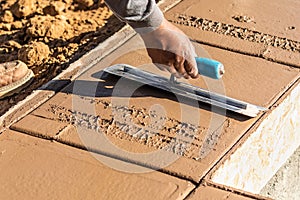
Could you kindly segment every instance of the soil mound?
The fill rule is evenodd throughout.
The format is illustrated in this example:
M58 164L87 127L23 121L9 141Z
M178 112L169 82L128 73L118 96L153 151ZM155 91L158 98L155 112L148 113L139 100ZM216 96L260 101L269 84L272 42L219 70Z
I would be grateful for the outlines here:
M35 89L50 80L77 59L84 54L95 47L121 28L124 24L117 19L105 4L103 0L5 0L0 2L0 63L19 59L26 63L35 73L35 81L26 89L22 93L0 100L0 116L17 102L23 99Z

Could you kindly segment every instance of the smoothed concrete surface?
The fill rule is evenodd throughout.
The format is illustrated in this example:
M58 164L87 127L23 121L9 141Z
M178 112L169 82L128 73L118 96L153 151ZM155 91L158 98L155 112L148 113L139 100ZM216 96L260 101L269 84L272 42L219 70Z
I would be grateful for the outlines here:
M156 171L144 174L133 174L120 172L112 169L104 165L87 152L51 141L33 137L17 132L8 130L0 135L0 199L142 199L174 199L183 199L195 186L188 181L179 179ZM121 160L116 162L122 164Z

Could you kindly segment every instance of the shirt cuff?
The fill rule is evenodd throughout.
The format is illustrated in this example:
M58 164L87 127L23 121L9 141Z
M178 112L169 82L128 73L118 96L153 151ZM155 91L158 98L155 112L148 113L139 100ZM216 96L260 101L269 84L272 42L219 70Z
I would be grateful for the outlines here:
M157 5L155 5L154 8L148 17L141 21L129 21L127 22L137 33L142 34L147 33L153 31L158 28L161 24L164 18L162 11L161 11Z

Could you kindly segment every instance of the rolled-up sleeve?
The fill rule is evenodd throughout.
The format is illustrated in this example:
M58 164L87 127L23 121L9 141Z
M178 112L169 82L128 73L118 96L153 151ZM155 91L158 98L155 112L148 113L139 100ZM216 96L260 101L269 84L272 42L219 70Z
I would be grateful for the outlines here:
M156 29L162 22L163 18L163 14L162 12L157 5L155 1L156 0L105 0L106 3L114 13L116 16L130 25L135 29L146 28Z

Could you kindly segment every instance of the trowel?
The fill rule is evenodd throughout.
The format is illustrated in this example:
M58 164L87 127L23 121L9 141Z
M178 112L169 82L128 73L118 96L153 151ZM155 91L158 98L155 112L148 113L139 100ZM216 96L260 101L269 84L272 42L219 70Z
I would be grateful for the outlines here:
M207 104L231 111L250 117L256 117L258 114L267 110L266 108L255 105L242 101L219 94L211 92L207 90L186 83L180 82L172 75L169 79L165 77L143 70L137 68L126 64L118 64L105 68L104 71L108 73L147 85L188 98ZM225 72L223 64L215 60L201 57L197 57L196 60L197 65L199 74L210 78L217 79L221 79Z

